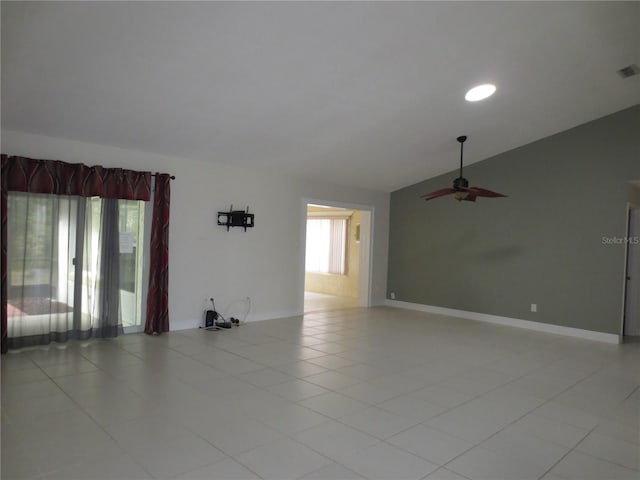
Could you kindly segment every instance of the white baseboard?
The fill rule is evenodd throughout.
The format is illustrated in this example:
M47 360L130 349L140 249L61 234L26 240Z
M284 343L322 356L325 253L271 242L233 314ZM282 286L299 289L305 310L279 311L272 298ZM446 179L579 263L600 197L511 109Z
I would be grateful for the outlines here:
M280 318L285 318L302 315L302 313L294 311L280 311L278 312L250 313L243 323L249 323ZM175 331L198 328L203 326L204 319L191 319L193 320L170 321L170 331ZM142 332L143 327L141 329Z
M621 340L619 335L575 328L525 320L480 313L435 306L392 300L387 299L385 304L390 307L407 309L417 311L438 314L491 323L533 330L548 333L556 334L585 339L605 342L619 344Z

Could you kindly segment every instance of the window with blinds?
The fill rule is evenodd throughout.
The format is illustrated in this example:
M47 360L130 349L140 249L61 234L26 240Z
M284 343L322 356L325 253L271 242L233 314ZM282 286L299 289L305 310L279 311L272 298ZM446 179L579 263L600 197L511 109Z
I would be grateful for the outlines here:
M315 273L324 273L341 275L345 275L347 270L346 254L347 248L347 241L348 219L344 218L307 218L307 224L306 247L306 254L305 271Z

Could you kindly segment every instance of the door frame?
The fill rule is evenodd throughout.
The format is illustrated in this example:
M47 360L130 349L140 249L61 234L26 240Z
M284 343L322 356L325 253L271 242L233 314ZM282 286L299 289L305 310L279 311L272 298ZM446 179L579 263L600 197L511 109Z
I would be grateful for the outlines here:
M627 277L629 274L629 243L627 240L624 245L624 262L623 289L621 318L620 329L620 339L624 338L625 334L625 327L626 313L628 290L628 284ZM635 205L629 202L627 202L626 212L625 239L630 239L632 215L633 210L640 210L640 206Z
M357 210L368 214L369 222L361 221L360 260L358 284L358 306L363 307L370 307L372 295L372 276L373 242L375 211L374 205L368 205L315 198L306 198L302 198L300 218L300 237L301 245L299 263L299 285L298 298L300 299L299 310L303 315L304 311L305 264L306 252L306 232L307 210L308 204L313 204L352 210ZM363 259L367 263L364 269L367 271L363 273Z

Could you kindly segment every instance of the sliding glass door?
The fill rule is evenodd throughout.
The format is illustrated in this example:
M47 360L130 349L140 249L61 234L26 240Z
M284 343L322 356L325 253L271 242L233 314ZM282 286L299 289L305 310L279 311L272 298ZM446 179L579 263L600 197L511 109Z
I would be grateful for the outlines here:
M122 323L125 328L141 326L142 314L144 276L145 278L143 245L145 244L145 208L148 202L133 200L119 200L119 224L120 246L119 256L120 268L120 304L122 319Z
M144 218L144 202L28 193L10 192L8 198L8 255L7 260L8 286L8 335L10 348L64 341L70 338L108 337L117 335L125 327L141 325Z

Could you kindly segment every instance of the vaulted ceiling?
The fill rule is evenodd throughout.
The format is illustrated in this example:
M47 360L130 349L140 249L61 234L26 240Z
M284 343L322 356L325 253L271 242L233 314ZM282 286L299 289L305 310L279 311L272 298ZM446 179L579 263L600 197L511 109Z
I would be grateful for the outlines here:
M339 184L388 191L455 169L458 159L457 135L468 134L464 163L471 163L622 109L640 102L640 76L623 79L615 71L640 60L640 2L73 2L2 2L2 128L176 156L273 170ZM497 85L497 94L483 102L467 103L462 96L470 86L488 81Z

